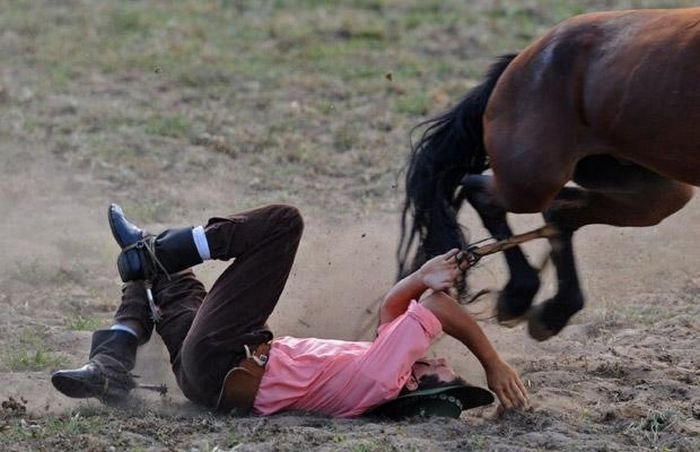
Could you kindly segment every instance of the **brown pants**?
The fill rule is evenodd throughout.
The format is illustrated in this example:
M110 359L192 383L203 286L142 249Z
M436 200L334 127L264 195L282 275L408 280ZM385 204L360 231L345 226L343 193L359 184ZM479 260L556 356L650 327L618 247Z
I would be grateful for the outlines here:
M180 387L188 399L214 409L226 373L245 357L244 344L253 347L272 338L272 333L267 329L266 322L276 305L288 277L303 230L303 220L295 207L282 205L273 205L222 218L212 218L204 228L212 259L225 260L236 259L215 282L208 293L192 271L188 270L172 276L171 281L162 275L154 281L153 294L163 318L154 326L168 348L172 367ZM154 325L150 317L145 291L142 281L124 284L121 304L114 317L116 322L135 321L143 327L147 334L140 340L143 344L150 338Z

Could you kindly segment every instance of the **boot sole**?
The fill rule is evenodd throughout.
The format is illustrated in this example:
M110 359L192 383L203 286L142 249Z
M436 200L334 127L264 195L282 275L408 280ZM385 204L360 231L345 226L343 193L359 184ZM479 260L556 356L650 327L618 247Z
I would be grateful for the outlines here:
M56 374L51 377L51 382L56 389L65 395L72 398L85 398L96 397L98 392L94 386L87 383L82 380L65 375Z

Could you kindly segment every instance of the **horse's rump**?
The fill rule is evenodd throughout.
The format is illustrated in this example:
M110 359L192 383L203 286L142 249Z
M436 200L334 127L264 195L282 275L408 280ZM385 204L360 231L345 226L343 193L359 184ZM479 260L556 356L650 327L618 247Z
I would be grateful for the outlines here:
M610 154L632 161L670 178L696 185L700 184L700 126L700 63L700 8L677 10L645 10L587 14L564 21L518 55L500 78L490 99L485 114L486 148L495 173L504 160L512 161L514 156L526 154L522 159L527 162L555 159L561 171L547 167L542 170L548 174L544 191L571 178L570 166L587 155ZM526 165L517 165L526 175L535 171ZM537 205L529 211L542 210Z

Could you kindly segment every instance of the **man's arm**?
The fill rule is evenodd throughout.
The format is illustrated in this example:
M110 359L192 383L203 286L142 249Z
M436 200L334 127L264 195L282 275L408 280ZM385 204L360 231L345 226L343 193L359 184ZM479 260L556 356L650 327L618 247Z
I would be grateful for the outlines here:
M392 288L386 296L380 310L380 324L388 322L404 313L413 299L417 300L428 288L436 291L422 301L423 306L430 310L440 322L444 332L462 342L477 358L484 368L490 390L494 391L505 408L522 407L527 406L527 392L515 371L503 361L479 326L467 312L452 298L443 292L452 286L460 272L458 257L459 249L453 249L426 262L420 269L403 279Z
M443 293L435 293L423 300L422 304L434 314L442 324L443 331L461 342L475 355L482 365L485 371L489 388L495 393L505 408L524 407L528 404L527 392L516 372L501 358L479 326L473 319L454 299Z
M459 249L453 249L445 254L436 257L428 261L420 268L394 285L384 298L380 311L380 325L389 322L404 313L407 309L411 300L419 300L421 296L427 289L440 290L445 290L452 285L459 272L458 263L456 257L459 252Z

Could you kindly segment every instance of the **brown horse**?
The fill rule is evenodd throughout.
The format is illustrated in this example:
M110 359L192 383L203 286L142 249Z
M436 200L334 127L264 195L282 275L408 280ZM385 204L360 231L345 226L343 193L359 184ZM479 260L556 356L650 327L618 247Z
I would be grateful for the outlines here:
M506 56L493 65L482 84L471 90L453 109L423 124L428 126L412 152L407 175L407 190L398 258L401 274L421 263L426 258L466 244L456 216L465 198L476 209L488 231L498 240L512 235L505 214L542 212L546 221L558 227L561 234L550 239L559 288L553 298L531 309L531 303L540 286L538 274L518 247L504 252L512 276L498 298L497 310L499 321L517 319L529 312L529 333L540 341L557 334L583 305L572 245L573 232L583 226L596 223L618 226L653 226L682 208L693 196L693 185L700 186L700 8L669 10L639 10L586 14L563 21L517 55ZM490 167L493 176L480 174Z

